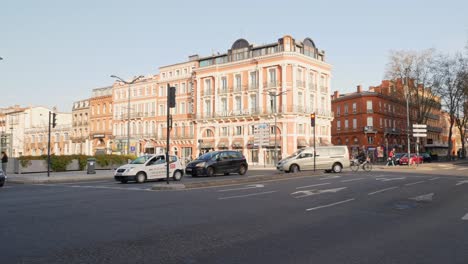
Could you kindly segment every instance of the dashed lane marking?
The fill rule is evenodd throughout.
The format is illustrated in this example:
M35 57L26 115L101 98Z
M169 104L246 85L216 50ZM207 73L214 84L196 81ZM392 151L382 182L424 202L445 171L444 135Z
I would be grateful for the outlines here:
M250 194L242 195L235 196L223 197L218 198L218 200L222 200L238 198L242 198L251 196L255 196L269 194L276 192L278 191L269 191L267 192L254 193Z
M324 208L330 207L341 204L349 202L354 200L356 199L352 198L350 199L349 199L342 201L326 205L310 208L306 209L306 211L310 211L319 209Z
M410 186L422 183L426 182L424 181L420 181L416 182L404 184L406 186Z
M309 185L306 186L296 187L296 189L300 189L312 187L321 186L330 184L332 183L323 183L319 184Z
M430 181L436 180L441 178L439 177L436 177L428 179Z
M366 178L358 178L354 179L343 180L340 182L347 182L356 181L363 180Z
M463 220L468 220L468 213L461 218Z
M373 195L378 193L383 192L394 189L398 188L398 186L393 186L395 187L391 187L375 191L375 192L368 193L368 195Z

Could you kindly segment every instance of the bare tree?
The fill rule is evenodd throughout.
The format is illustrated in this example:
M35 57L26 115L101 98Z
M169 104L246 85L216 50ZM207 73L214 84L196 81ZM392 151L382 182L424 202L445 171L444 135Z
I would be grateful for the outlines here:
M461 156L462 158L466 158L466 150L465 145L466 131L468 124L468 57L464 57L464 70L460 74L459 88L460 92L460 104L457 105L455 112L455 124L460 134L462 147ZM468 52L468 44L467 46L467 54Z
M463 113L462 107L466 101L464 101L464 79L466 68L466 61L460 53L453 56L440 54L437 59L437 70L434 81L434 85L437 89L437 92L442 99L443 107L448 113L450 118L449 119L448 153L447 157L451 158L452 154L451 151L453 147L452 140L453 135L452 130L458 119Z
M433 90L434 72L434 49L430 49L419 52L413 51L392 51L387 66L385 77L398 83L406 82L408 89L408 99L412 109L416 109L416 116L412 116L412 110L410 113L410 119L418 123L423 124L427 122L428 115L435 109L440 109L440 104L437 99L436 94ZM404 98L402 94L399 97Z

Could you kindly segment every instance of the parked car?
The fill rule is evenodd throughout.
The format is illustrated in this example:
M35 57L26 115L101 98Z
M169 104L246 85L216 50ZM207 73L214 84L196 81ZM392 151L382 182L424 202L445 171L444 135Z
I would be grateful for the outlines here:
M248 168L248 164L245 157L240 152L231 150L225 150L221 151L215 151L206 153L200 156L196 159L188 163L184 172L188 175L192 175L192 177L203 176L213 176L217 174L222 174L227 175L231 173L237 173L243 175L247 172Z
M129 181L136 181L137 183L141 183L151 179L163 179L167 177L166 171L167 165L165 155L145 155L139 157L128 164L121 166L116 170L114 175L114 179L123 183L127 183ZM181 180L184 174L184 169L181 162L177 156L169 156L170 161L169 166L169 174L172 179L176 181Z
M432 162L432 160L431 156L427 153L422 153L421 156L423 157L423 161L424 163L428 163Z
M349 168L350 166L349 154L347 146L323 146L316 148L315 167L319 170L332 171L339 174L343 168ZM278 162L277 167L277 171L292 172L297 172L301 170L314 170L314 147L309 147L300 150L294 153L290 156Z
M410 164L421 164L423 163L423 159L422 156L419 156L413 153L411 153L410 160ZM400 158L399 163L401 165L408 165L408 155L406 154Z
M3 187L6 180L6 177L3 171L3 170L0 169L0 187Z
M400 163L400 158L404 156L406 154L404 153L395 153L394 158L394 163L395 165L399 165Z

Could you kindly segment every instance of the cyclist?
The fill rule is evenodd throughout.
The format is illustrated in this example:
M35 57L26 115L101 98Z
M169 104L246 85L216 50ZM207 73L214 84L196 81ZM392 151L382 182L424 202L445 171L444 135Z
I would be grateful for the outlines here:
M356 159L358 159L359 163L362 164L367 160L367 156L364 150L362 149L358 152L358 156L357 154Z

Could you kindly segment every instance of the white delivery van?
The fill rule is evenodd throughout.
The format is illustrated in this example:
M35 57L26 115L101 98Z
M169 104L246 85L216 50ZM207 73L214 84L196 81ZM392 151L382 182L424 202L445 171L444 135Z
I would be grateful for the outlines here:
M145 155L139 157L128 164L119 167L115 172L114 176L115 180L123 183L127 183L129 181L136 181L137 183L141 183L151 179L161 179L166 178L166 172L167 164L165 159L165 155ZM170 161L169 166L169 175L173 180L178 181L183 177L184 168L181 162L177 156L169 156Z
M333 171L333 172L337 173L341 172L343 168L349 168L350 164L348 146L320 146L316 148L315 166L317 170ZM314 170L314 147L309 147L297 151L290 156L278 162L277 166L277 170L287 172L297 172L303 170Z

